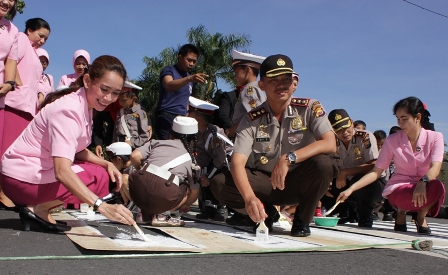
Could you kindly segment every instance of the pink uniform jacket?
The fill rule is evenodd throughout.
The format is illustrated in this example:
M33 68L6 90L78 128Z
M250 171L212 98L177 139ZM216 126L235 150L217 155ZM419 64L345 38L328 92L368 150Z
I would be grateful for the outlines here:
M411 145L407 136L403 131L398 132L387 137L381 150L375 166L381 169L388 169L390 163L393 161L395 166L395 171L387 183L382 195L386 197L399 187L406 184L415 184L426 174L430 167L432 162L443 162L444 146L443 134L428 130L422 128L416 146L416 152L413 152Z

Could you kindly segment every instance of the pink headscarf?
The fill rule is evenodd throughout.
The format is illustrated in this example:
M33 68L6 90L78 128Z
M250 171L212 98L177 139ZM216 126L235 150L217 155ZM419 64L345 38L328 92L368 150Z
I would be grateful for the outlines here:
M48 62L48 64L50 60L48 52L44 49L42 48L38 48L37 47L36 52L38 56L38 57L43 56L45 56L47 58Z
M88 52L84 50L80 49L80 50L75 51L74 56L73 54L72 64L75 64L75 60L80 56L82 56L86 59L88 64L90 64L90 56Z

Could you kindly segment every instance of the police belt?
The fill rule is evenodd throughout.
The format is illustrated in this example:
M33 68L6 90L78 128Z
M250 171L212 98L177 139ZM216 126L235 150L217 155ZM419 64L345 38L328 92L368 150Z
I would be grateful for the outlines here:
M170 169L179 166L179 165L188 161L191 160L189 153L186 153L174 159L168 163L160 167L156 165L152 164L149 164L146 169L146 171L152 174L164 179L168 181L171 178L173 183L179 186L180 181L178 176L171 177L173 176L173 174L168 170Z

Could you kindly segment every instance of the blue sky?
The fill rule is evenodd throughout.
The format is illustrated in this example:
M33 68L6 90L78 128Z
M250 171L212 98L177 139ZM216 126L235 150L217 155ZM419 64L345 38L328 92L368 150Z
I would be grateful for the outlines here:
M294 96L320 99L327 112L337 108L345 108L352 118L364 120L369 131L381 129L387 131L397 122L392 113L392 107L398 100L408 96L417 96L428 105L435 128L448 138L447 104L448 74L448 18L434 14L400 0L261 0L215 1L211 0L169 1L137 0L132 1L102 0L89 1L26 0L26 7L23 14L18 14L14 22L20 31L24 31L24 22L29 18L42 17L50 23L52 32L44 48L50 53L50 65L46 72L52 74L57 82L62 75L73 72L71 61L74 51L81 48L87 49L93 58L103 54L115 55L124 63L132 80L139 77L145 66L141 58L157 56L165 47L175 47L187 42L186 31L201 24L211 32L248 34L252 42L248 50L252 53L265 56L280 53L290 56L294 63L294 68L300 75L300 85ZM411 2L448 16L448 0L410 0ZM231 88L221 85L220 89L227 90Z

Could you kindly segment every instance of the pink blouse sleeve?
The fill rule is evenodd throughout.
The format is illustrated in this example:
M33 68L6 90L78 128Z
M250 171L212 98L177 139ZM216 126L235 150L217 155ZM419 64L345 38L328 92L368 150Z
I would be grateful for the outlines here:
M51 150L50 154L54 157L63 157L69 159L73 161L76 153L76 149L78 144L78 139L81 135L82 118L75 110L58 108L54 113L53 111L50 118L50 122L48 126L50 145L51 143Z
M18 59L18 35L17 33L14 37L13 44L12 43L11 48L7 58L13 60L17 61Z
M434 162L441 162L443 161L444 151L444 141L443 136L441 133L437 132L432 132L435 134L433 146L431 154L431 161Z
M389 137L387 137L380 151L379 150L379 155L377 160L375 166L383 170L387 169L392 161L394 156L393 151L393 145L391 144L393 140Z

